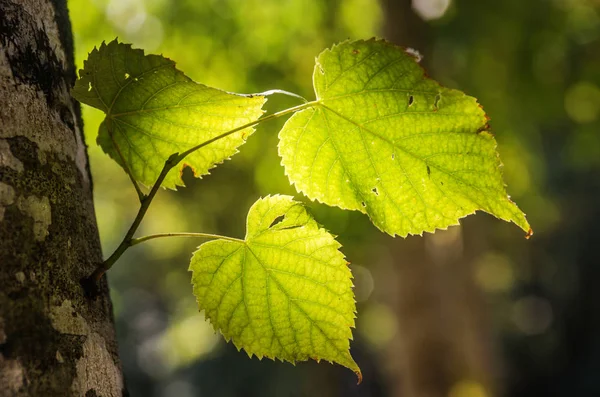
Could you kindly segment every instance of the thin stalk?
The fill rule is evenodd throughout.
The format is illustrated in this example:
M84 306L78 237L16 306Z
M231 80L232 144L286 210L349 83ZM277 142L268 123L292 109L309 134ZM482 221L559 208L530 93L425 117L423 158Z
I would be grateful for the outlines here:
M244 243L246 242L240 239L224 236L214 234L202 233L178 232L173 233L164 233L154 234L132 239L130 246L133 246L152 239L168 237L189 237L196 238L219 239L227 240L235 242Z
M178 162L184 159L188 155L205 146L215 141L226 137L234 133L253 126L257 124L281 117L282 116L315 106L319 104L317 101L313 101L277 112L241 126L217 136L196 146L191 148L184 152L180 156L181 158Z
M96 284L105 272L112 267L112 266L131 245L131 242L133 237L145 215L152 201L168 173L180 160L178 160L179 156L178 154L173 154L167 160L160 174L148 195L142 199L140 208L128 231L120 244L110 257L99 266L95 270L90 277Z
M281 94L293 97L300 99L305 103L309 101L303 97L302 96L292 92L279 89L273 89L264 92L252 94L249 94L249 96L269 96L275 94Z
M88 285L91 283L96 284L107 270L116 262L129 247L152 238L165 237L169 234L156 235L156 237L148 236L137 239L133 238L150 205L169 171L182 161L185 157L207 145L242 130L267 121L278 118L291 113L318 105L318 101L306 103L277 112L241 126L228 131L217 136L191 148L182 153L176 153L170 156L167 160L160 174L147 196L142 195L140 199L141 204L138 213L117 249L100 265L94 271L87 280L84 280L84 284ZM243 241L238 239L227 238L236 241ZM225 238L221 236L214 236L217 238ZM213 235L203 234L207 237ZM133 186L138 186L135 182Z

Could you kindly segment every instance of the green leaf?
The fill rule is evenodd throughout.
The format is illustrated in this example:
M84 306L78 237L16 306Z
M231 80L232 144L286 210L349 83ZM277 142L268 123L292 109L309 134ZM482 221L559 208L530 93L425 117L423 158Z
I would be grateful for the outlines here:
M420 234L457 224L459 219L480 209L504 220L513 222L530 233L530 227L524 215L506 194L494 138L489 131L488 118L476 99L456 90L445 88L427 77L415 58L403 49L384 41L373 40L345 42L321 53L316 61L313 80L317 100L314 107L295 113L287 122L280 133L279 152L288 177L297 189L309 197L330 205L366 213L377 227L392 235Z
M302 205L288 196L275 195L260 199L250 208L247 219L247 232L245 240L215 240L202 244L192 257L190 269L193 273L192 284L200 308L213 325L218 330L239 349L243 348L251 356L276 358L294 363L308 359L325 360L338 363L356 372L360 379L360 369L349 354L349 341L352 337L351 329L354 325L355 303L352 288L351 273L334 237L319 226Z
M176 69L173 61L158 55L144 55L143 51L114 40L108 44L103 43L99 49L94 49L89 55L72 92L76 100L106 112L106 117L99 129L98 142L105 152L123 166L123 158L134 179L146 185L152 185L156 180L169 156L174 153L181 153L199 144L235 128L256 120L264 113L261 109L265 101L265 97L236 95L196 83ZM189 166L197 177L207 174L210 169L237 153L237 149L254 130L247 128L210 144L187 156L182 164L169 172L162 186L170 188L183 185L181 174L183 167Z

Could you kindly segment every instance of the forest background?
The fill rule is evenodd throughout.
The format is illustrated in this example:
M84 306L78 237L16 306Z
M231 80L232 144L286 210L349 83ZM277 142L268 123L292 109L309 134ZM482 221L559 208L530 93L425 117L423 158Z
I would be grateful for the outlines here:
M289 185L277 154L277 133L284 119L261 125L239 153L200 181L184 173L187 188L159 193L140 230L140 235L170 231L198 231L242 237L247 209L260 196L277 193L293 195L308 204L317 221L338 236L354 273L359 314L351 351L364 373L364 383L357 387L353 373L342 368L312 362L293 365L250 359L222 340L198 312L187 271L190 253L201 241L182 239L157 240L131 249L109 273L120 351L128 389L133 396L403 396L417 382L446 383L452 397L486 397L488 386L505 396L600 396L600 290L595 284L600 278L599 231L600 201L600 2L595 0L506 0L495 2L475 0L96 0L69 0L78 68L94 45L116 38L175 60L179 68L196 81L233 92L253 93L279 87L313 99L311 77L315 56L334 42L376 36L420 51L423 65L434 80L478 98L488 114L498 143L509 193L527 215L536 234L528 241L515 226L481 213L461 221L462 225L432 234L394 239L380 232L363 215L308 202ZM95 206L105 256L116 247L137 210L137 197L125 173L94 144L102 113L83 105L84 125L94 183ZM266 109L274 111L298 104L294 98L271 96Z

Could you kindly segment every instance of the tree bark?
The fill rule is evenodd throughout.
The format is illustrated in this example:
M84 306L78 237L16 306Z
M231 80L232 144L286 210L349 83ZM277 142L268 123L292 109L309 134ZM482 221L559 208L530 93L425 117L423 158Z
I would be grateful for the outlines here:
M75 79L71 30L65 0L0 0L0 396L122 396L124 391L106 279L101 280L99 298L87 299L79 281L89 275L102 258L92 198L92 188L79 109L69 93Z

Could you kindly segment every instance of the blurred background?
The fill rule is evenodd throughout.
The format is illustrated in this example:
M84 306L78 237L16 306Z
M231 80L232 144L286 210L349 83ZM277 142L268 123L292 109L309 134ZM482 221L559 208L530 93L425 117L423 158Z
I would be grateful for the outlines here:
M364 216L309 202L289 185L277 154L277 133L284 119L262 124L238 154L200 181L185 173L186 189L160 192L141 227L140 234L174 231L206 232L243 237L247 209L260 196L276 193L291 194L308 204L317 220L339 237L355 278L358 318L351 352L363 370L364 380L358 387L353 372L327 363L308 362L296 365L253 359L223 341L198 312L187 271L190 255L202 241L187 239L157 239L129 250L109 273L122 361L128 388L132 396L419 396L478 397L505 396L600 396L600 239L600 0L590 0L69 0L78 68L94 46L115 38L174 59L185 73L197 81L229 91L251 93L279 87L313 99L311 79L315 56L336 41L377 36L420 51L429 74L441 83L477 97L489 115L498 144L509 194L527 214L535 234L529 241L518 228L482 213L463 219L460 226L421 237L392 238L379 232ZM117 246L138 209L137 198L125 173L94 144L102 114L84 105L83 112L93 178L96 210L105 257ZM271 97L266 107L271 112L299 104L296 98Z

